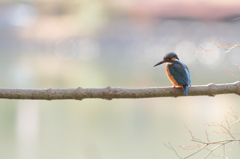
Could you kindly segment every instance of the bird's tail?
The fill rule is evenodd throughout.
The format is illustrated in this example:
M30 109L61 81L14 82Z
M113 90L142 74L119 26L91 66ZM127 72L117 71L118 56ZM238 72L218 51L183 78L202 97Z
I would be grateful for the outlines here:
M188 95L188 90L189 86L187 85L183 85L183 90L185 95Z

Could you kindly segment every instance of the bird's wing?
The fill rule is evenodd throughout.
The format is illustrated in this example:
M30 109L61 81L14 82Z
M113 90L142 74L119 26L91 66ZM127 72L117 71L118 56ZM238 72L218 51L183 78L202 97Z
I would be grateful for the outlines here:
M181 85L190 85L190 76L188 68L184 64L176 63L175 64L169 65L169 71L171 75L176 81L178 83Z

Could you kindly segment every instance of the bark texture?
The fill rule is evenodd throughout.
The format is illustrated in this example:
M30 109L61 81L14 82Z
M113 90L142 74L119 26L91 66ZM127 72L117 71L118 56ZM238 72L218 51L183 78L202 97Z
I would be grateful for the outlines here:
M42 100L52 100L71 99L80 100L90 98L97 98L110 100L112 99L135 98L144 98L167 97L178 97L182 96L187 97L183 93L183 89L178 89L171 87L161 87L139 88L121 88L115 87L93 88L86 88L76 87L78 88L66 89L51 89L53 88L45 89L12 89L0 88L0 98L9 99L19 99ZM213 83L206 85L191 86L189 89L189 96L213 96L221 94L228 94L232 93L235 94L240 95L240 83L238 80L237 82L224 84L213 84Z

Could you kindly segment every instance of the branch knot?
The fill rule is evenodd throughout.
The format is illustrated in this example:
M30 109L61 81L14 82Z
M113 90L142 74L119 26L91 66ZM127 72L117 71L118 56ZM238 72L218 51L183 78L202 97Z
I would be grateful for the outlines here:
M75 91L74 91L76 99L80 100L84 99L79 95L81 93L82 87L77 87Z
M214 88L216 85L212 83L210 83L207 85L209 88L210 94L208 95L214 97L215 96L214 92Z
M240 95L240 81L238 81L234 83L236 86L236 94Z

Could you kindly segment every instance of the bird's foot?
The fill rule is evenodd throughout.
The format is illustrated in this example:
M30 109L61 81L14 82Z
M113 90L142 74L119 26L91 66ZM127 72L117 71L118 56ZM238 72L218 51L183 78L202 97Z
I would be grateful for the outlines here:
M174 85L173 84L173 88L177 88L175 89L181 88L181 87Z

